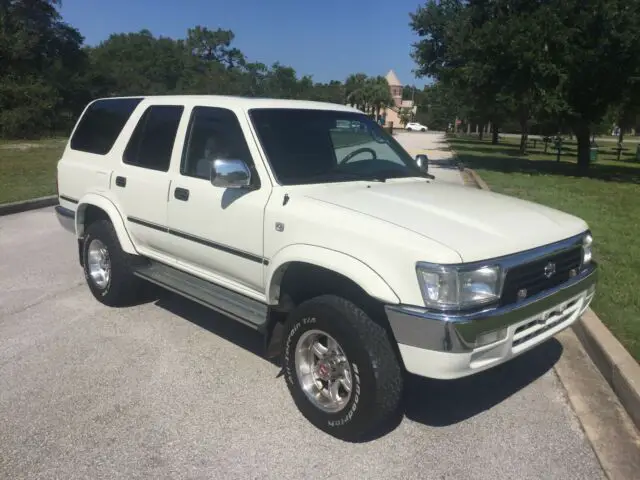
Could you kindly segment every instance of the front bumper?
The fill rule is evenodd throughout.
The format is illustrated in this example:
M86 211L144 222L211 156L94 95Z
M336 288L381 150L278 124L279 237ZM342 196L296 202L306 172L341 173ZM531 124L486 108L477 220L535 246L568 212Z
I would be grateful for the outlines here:
M500 364L544 341L574 323L589 305L594 296L597 277L597 266L593 262L580 274L558 287L516 304L469 313L454 315L435 312L419 307L391 305L386 306L386 312L406 367L409 372L426 377L448 379L466 376ZM485 338L494 332L499 333L499 340L483 345L477 343L478 339Z
M58 205L55 208L55 210L58 221L63 228L68 231L75 234L76 233L75 222L75 212L72 210L62 206Z

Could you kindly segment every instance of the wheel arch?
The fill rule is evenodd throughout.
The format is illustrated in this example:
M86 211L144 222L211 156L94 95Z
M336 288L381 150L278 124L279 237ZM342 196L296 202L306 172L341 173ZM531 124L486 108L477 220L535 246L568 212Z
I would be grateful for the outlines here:
M84 235L85 228L88 224L96 219L106 218L112 223L119 242L123 251L129 254L137 254L135 247L126 229L123 217L117 207L109 198L93 193L89 193L82 197L79 201L76 211L75 221L76 233L79 242Z
M332 294L340 296L355 303L385 328L395 348L397 348L394 335L386 318L383 305L400 303L399 297L377 272L360 260L349 255L322 247L310 245L292 245L282 250L271 260L266 279L267 291L267 300L270 305L270 315L265 328L265 351L268 358L276 357L281 353L282 337L289 313L301 302L321 295ZM312 282L308 281L311 276Z
M360 260L344 253L318 246L302 244L285 247L271 261L266 275L267 297L269 305L277 305L281 303L281 292L283 284L287 277L287 273L291 274L292 269L304 269L309 272L315 270L337 275L355 285L370 297L384 303L399 304L400 300L398 296L377 272Z

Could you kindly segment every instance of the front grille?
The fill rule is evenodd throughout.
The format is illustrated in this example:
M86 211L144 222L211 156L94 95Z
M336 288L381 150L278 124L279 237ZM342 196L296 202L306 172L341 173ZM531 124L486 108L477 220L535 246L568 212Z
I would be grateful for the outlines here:
M571 270L580 268L582 257L582 249L580 245L554 254L544 258L510 268L506 274L500 304L507 305L515 303L562 284L571 278ZM548 278L545 274L545 267L550 263L555 264L555 273ZM526 296L520 298L517 292L521 292L526 289Z

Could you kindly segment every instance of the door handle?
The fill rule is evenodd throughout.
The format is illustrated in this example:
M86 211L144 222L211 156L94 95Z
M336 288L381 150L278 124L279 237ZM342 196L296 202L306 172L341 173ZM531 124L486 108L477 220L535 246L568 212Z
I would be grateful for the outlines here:
M186 201L188 201L189 195L189 190L184 188L178 187L174 190L174 197L179 200Z
M117 176L115 180L115 182L116 186L123 187L127 186L126 185L126 177L118 176Z

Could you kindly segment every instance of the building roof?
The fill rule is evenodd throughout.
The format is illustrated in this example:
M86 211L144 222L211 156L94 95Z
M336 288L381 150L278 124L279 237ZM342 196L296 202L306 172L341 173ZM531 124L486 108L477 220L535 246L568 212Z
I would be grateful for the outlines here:
M402 83L401 83L393 70L390 70L385 77L387 81L390 86L402 86Z

